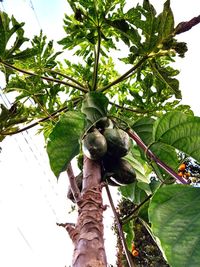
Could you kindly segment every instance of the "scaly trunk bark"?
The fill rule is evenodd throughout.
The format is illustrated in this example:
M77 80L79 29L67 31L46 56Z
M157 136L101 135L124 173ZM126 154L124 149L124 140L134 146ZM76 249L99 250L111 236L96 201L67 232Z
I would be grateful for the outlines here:
M99 163L91 160L85 157L84 161L83 176L83 187L80 201L77 203L79 208L78 218L77 223L75 227L68 225L67 229L74 244L74 248L73 261L72 263L73 267L106 267L107 263L104 245L103 232L103 212L105 209L103 205L102 195L101 178L101 167Z

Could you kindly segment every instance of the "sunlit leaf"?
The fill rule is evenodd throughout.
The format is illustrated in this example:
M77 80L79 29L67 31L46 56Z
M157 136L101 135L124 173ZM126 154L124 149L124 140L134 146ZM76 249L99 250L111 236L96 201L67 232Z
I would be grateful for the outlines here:
M200 162L200 117L198 117L187 115L181 112L169 112L161 117L154 125L153 136L154 140L167 144L185 153Z
M79 112L74 112L70 111L62 115L60 119L53 129L50 135L49 134L49 139L47 145L47 151L49 158L51 168L57 178L60 173L66 170L67 166L74 157L78 154L80 149L80 145L79 141L84 131L85 123L85 118L83 114Z

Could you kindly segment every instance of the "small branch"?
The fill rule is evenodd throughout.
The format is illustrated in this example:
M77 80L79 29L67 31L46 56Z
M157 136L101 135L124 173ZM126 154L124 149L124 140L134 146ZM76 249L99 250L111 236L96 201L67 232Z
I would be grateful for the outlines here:
M69 80L70 80L78 85L83 88L85 87L79 82L73 78L63 73L53 70L47 68L47 70L45 67L45 70L50 72L61 76Z
M124 107L110 101L109 100L109 104L116 106L118 108L129 111L135 113L139 113L144 114L156 111L158 109L152 110L147 111L145 110L137 109L133 109L126 107Z
M197 25L199 22L200 24L200 15L196 17L195 17L188 21L179 23L176 27L175 30L175 34L180 34L184 32L188 31L193 27Z
M95 63L94 68L93 81L92 90L95 91L97 87L98 73L98 69L99 61L100 53L101 37L101 33L99 25L97 29L98 31L98 35L97 50L95 52Z
M138 63L131 68L121 76L109 84L104 87L99 89L100 92L102 92L111 87L130 77L129 74L133 73L137 68L141 66L143 62L145 62L148 57L149 56L145 56L139 61L138 62Z
M151 159L156 162L156 164L162 168L164 170L171 176L183 184L188 184L188 182L177 174L177 173L172 170L169 166L164 163L158 158L154 155L155 154L148 149L148 148L140 138L137 134L130 129L128 129L127 132L132 139L139 145L139 147L143 149L150 158Z
M71 189L74 199L75 199L76 203L80 202L81 198L81 196L80 191L76 182L76 181L73 171L71 164L71 162L68 166L66 171L68 176Z
M110 191L108 186L106 183L106 186L105 186L109 201L114 215L118 230L119 234L122 244L126 257L127 261L128 261L129 267L131 267L135 266L130 253L127 247L126 242L123 231L121 223L118 217L118 215L115 208Z
M130 219L132 219L136 211L140 209L152 196L152 195L151 193L148 197L137 206L126 216L122 219L122 224L126 224Z
M44 80L56 83L63 84L67 86L69 86L75 89L77 89L85 93L87 92L87 89L78 85L67 82L57 79L51 78L52 77L41 76L35 73L25 70L19 68L9 64L3 61L0 61L0 63L1 63L5 66L9 68L20 72L31 76L35 76L40 78Z
M39 120L34 123L31 124L23 128L16 131L10 132L0 132L0 135L12 135L17 134L24 131L28 130L40 124L41 123L46 121L53 117L54 118L60 113L63 111L69 110L68 109L67 105L66 107L64 107L52 113L48 116ZM80 98L76 98L78 99L74 100L74 105L78 103L80 100Z
M70 237L73 242L74 243L75 243L77 239L78 233L76 229L75 224L71 223L56 223L58 226L63 227L65 228L68 233Z

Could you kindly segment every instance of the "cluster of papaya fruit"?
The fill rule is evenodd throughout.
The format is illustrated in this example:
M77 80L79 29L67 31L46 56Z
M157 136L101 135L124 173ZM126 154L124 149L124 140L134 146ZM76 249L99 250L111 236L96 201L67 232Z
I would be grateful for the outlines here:
M124 131L116 126L110 118L104 117L97 122L94 126L89 129L82 140L82 148L83 154L87 157L92 160L99 161L102 167L102 181L107 181L109 185L114 186L118 186L125 185L133 183L136 179L136 174L135 170L125 157L128 153L130 149L131 145L131 140L128 134ZM80 180L82 179L82 172L76 178L80 191L82 185ZM70 189L68 192L68 198L72 199L72 194Z
M131 145L131 140L128 134L124 131L116 126L111 119L105 117L98 121L90 130L85 136L82 141L82 146L83 154L92 160L101 160L102 166L102 176L107 179L109 185L116 185L116 186L129 184L134 182L136 178L136 174L134 169L130 163L124 158L128 153L130 149Z

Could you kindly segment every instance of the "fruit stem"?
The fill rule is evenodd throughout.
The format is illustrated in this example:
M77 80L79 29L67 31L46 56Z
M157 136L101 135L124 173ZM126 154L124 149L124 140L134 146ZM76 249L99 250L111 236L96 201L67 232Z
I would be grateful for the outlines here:
M184 184L188 184L188 182L184 179L181 177L175 172L167 165L158 158L155 155L152 151L148 149L148 148L140 138L137 134L130 129L127 129L126 131L132 139L136 142L138 146L144 150L147 155L148 156L149 156L151 160L155 161L157 165L167 172L168 174L177 180L181 183Z

